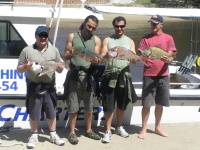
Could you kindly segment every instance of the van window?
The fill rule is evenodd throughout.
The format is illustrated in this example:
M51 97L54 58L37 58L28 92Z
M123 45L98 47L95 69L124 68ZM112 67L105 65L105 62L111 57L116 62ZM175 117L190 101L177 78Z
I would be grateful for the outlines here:
M11 22L7 21L0 21L0 58L4 58L19 57L20 54L23 48L27 46L26 42L23 39L14 27Z

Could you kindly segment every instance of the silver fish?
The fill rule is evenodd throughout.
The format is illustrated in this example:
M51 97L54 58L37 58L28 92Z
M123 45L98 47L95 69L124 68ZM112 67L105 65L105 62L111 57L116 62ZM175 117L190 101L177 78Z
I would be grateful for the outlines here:
M74 52L74 54L86 60L87 61L92 61L94 57L96 57L102 60L104 60L104 58L100 55L94 52L89 51L87 48L79 46L73 46L72 48Z
M47 61L37 62L32 62L33 66L32 64L32 68L35 72L35 70L41 70L41 71L38 75L38 77L45 75L52 72L55 72L58 66L60 65L64 65L64 62L56 62L52 60L45 60Z
M173 54L173 52L169 51L171 52L167 52L161 49L162 48L154 47L149 47L141 51L142 55L147 57L151 59L155 59L153 60L158 59L162 58L160 57L162 56L166 56L171 57Z

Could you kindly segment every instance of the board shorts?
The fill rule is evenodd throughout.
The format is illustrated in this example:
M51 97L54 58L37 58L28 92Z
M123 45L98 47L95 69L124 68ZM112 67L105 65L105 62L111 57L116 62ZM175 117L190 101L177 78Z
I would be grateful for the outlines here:
M146 107L150 107L154 105L154 103L163 106L169 107L169 101L170 97L169 88L170 88L169 85L170 80L169 76L158 76L154 77L144 76L143 79L142 96L142 106Z

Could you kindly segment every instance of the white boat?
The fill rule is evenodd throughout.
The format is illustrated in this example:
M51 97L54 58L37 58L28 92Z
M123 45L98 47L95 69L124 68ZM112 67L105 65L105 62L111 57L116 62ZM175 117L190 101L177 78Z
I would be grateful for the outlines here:
M170 81L170 108L164 108L164 112L162 122L167 123L194 122L199 122L200 109L199 99L200 101L200 75L196 73L196 66L197 68L196 62L198 58L199 54L198 45L199 47L199 31L200 9L184 8L157 8L135 7L128 7L106 6L102 6L86 5L85 8L94 12L98 14L121 14L151 16L157 14L168 17L188 19L191 20L191 50L189 51L187 56L183 62L178 61L174 61L169 65ZM134 105L131 111L133 116L129 124L141 124L141 103L142 83L143 63L138 63L135 65L131 64L130 66L133 80L133 84L135 88L137 96L140 100ZM154 117L153 112L150 116L149 123L154 123ZM154 107L151 108L154 109Z
M59 24L59 18L78 19L82 19L91 14L96 16L101 20L104 16L96 12L105 12L116 9L114 7L110 8L105 8L103 11L101 6L95 7L96 11L95 13L82 7L78 8L66 8L62 9L62 2L61 0L59 10L57 6L54 8L48 5L41 3L27 4L29 3L20 3L0 2L0 59L0 128L10 127L17 128L30 128L28 116L26 112L25 104L26 86L25 79L26 73L18 74L16 68L19 54L24 47L35 42L34 33L35 35L35 29L40 25L46 25L46 18L51 18L50 29L53 19L58 17L56 27L58 30ZM194 122L200 122L199 112L200 88L199 90L200 79L199 75L189 70L186 74L182 71L178 71L182 64L178 65L170 65L169 69L171 77L176 79L177 83L171 83L171 87L170 91L171 95L171 107L164 109L163 119L162 122L167 123ZM138 63L137 65L131 65L131 67L136 67L141 74L136 76L133 71L134 80L133 84L135 87L139 100L134 104L129 106L125 114L124 125L141 124L141 92L142 64ZM62 98L63 91L64 91L63 85L67 72L67 68L60 74L56 73L56 85L57 93L59 98L57 110L57 127L64 127L68 125L68 117L67 106L65 102ZM93 120L93 126L99 126L104 125L104 114L98 101L97 100L94 107ZM84 125L83 105L81 103L79 114L77 121L77 125L80 126ZM42 115L40 127L47 127L44 114ZM195 10L195 16L188 16L188 18L199 18L200 10ZM141 8L141 13L135 15L153 15L144 13L146 9ZM149 123L154 123L153 112L149 119ZM179 10L177 9L177 15L172 17L187 17L187 13L182 16L178 15ZM52 44L56 43L57 30L55 30L54 40ZM126 11L122 11L123 7L120 7L120 13L124 13ZM114 117L113 125L116 123L116 118ZM133 11L136 8L132 8ZM158 12L157 10L152 12ZM115 12L107 12L111 13Z
M46 25L46 19L49 18L50 22L49 29L51 26L53 19L57 20L56 25L56 29L58 29L59 23L59 18L72 19L85 19L89 15L93 14L100 20L104 19L101 14L96 14L84 8L66 8L61 11L62 1L60 3L60 7L57 7L59 3L54 7L41 3L5 2L0 1L0 6L0 59L0 121L0 129L4 126L10 126L22 128L30 128L28 116L26 112L25 104L26 86L25 79L26 73L18 74L16 68L18 62L18 58L20 53L25 46L35 43L35 32L36 28L40 25ZM66 103L62 100L59 100L58 107L57 106L58 114L57 112L58 126L64 127L67 121L68 116L67 115ZM59 95L63 94L63 84L67 71L68 70L64 70L62 74L56 74L56 87ZM52 44L55 44L57 31L55 30L54 40L53 38ZM41 126L47 127L46 121L41 121Z

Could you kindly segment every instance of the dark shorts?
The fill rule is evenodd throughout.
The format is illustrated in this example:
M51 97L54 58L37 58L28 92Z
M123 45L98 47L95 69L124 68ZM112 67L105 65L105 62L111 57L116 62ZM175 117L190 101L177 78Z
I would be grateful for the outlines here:
M48 92L42 95L40 95L32 93L31 97L30 95L29 104L29 117L33 120L38 120L36 121L40 120L41 116L41 111L43 110L45 112L46 116L47 119L51 119L52 120L56 117L56 113L55 108L53 104L52 100L49 93Z
M156 104L168 107L169 105L169 100L170 96L169 91L169 84L170 80L169 76L157 77L150 77L144 76L143 78L143 82L142 99L142 106L146 107L150 107L154 105L154 100Z
M127 105L129 104L129 100L125 98L125 99L121 98L118 97L121 97L123 95L124 97L126 96L121 93L117 92L119 91L119 87L117 85L115 88L111 88L109 85L109 82L111 78L111 75L109 74L102 76L101 88L101 92L103 97L102 101L103 109L104 112L113 112L115 108L115 103L117 100L117 107L121 110L126 110Z

